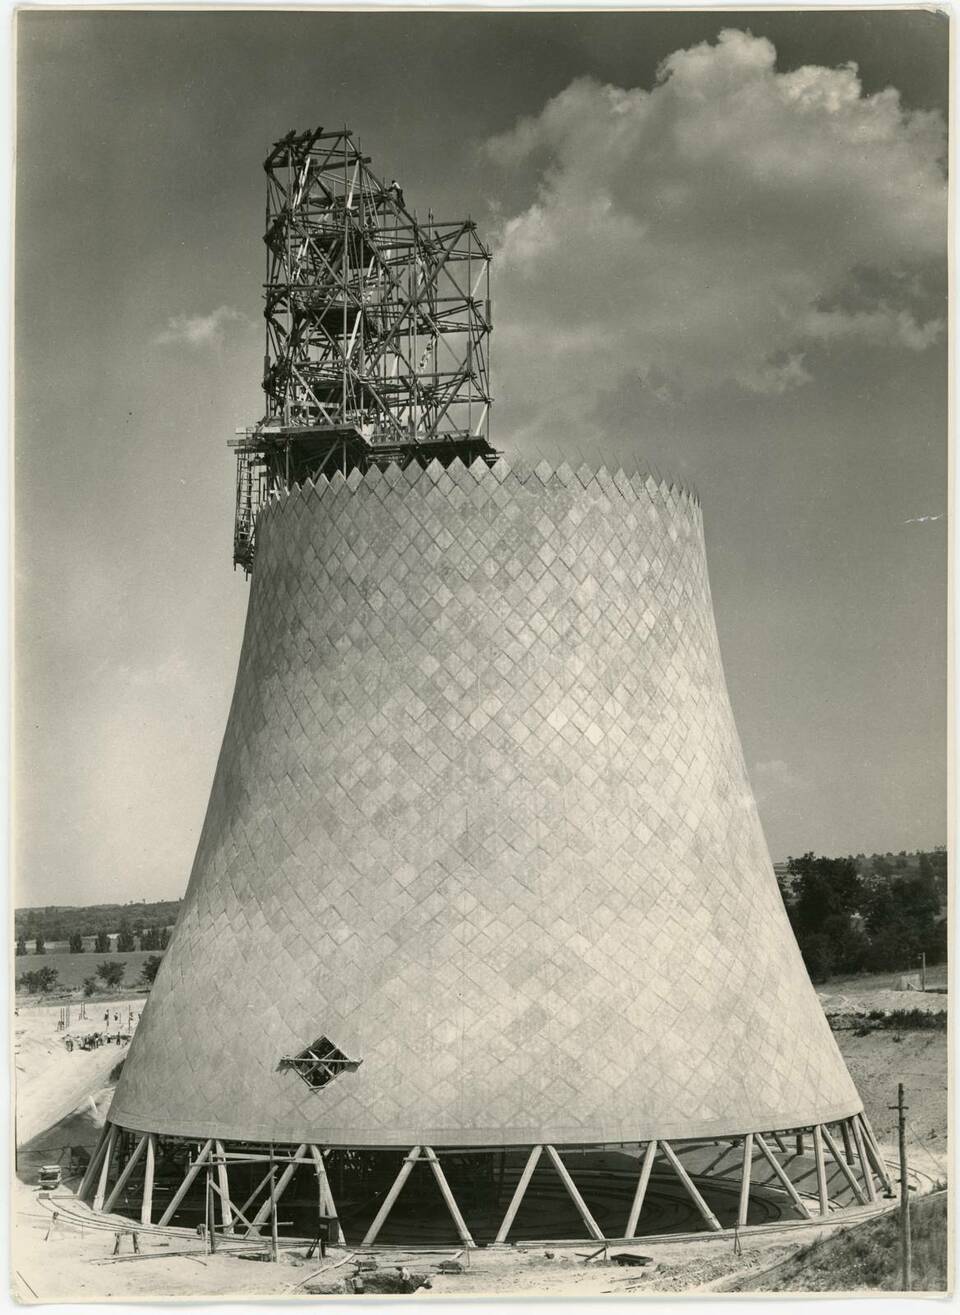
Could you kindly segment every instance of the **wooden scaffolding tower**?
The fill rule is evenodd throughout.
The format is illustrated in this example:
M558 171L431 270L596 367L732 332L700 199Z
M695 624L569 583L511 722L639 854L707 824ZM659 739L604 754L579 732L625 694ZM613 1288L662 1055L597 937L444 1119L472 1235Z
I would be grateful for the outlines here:
M489 439L490 254L471 219L419 221L406 207L399 183L380 180L348 129L317 130L288 134L274 144L263 165L267 175L264 388L266 415L236 441L237 469L234 561L248 571L253 563L256 514L269 494L318 475L395 462L495 458Z

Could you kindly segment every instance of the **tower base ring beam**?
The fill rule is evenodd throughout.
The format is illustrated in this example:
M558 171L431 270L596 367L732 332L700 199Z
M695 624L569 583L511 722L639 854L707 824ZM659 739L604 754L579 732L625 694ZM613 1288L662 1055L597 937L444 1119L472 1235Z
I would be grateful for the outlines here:
M112 1124L100 1141L120 1148L77 1193L98 1213L123 1215L140 1221L162 1208L157 1227L173 1226L174 1215L189 1220L201 1209L205 1169L222 1208L217 1234L227 1240L265 1241L259 1234L270 1225L281 1197L287 1202L281 1227L301 1237L313 1233L318 1219L330 1223L329 1242L374 1247L389 1225L392 1245L415 1245L422 1226L416 1222L422 1200L423 1227L438 1233L452 1227L461 1246L516 1243L518 1219L527 1206L521 1241L557 1241L557 1233L541 1239L530 1219L542 1215L542 1234L560 1219L558 1200L574 1206L584 1241L627 1241L659 1234L665 1222L702 1218L704 1232L746 1231L792 1215L800 1222L836 1214L876 1206L878 1178L866 1154L863 1167L870 1172L865 1191L835 1148L845 1129L855 1145L859 1115L832 1125L814 1125L813 1135L831 1150L831 1160L774 1149L760 1132L714 1139L567 1147L548 1144L472 1151L468 1148L415 1146L406 1152L387 1187L369 1199L378 1206L367 1226L356 1206L371 1180L369 1160L391 1153L307 1145L262 1147L219 1141L189 1143L157 1134L131 1134ZM408 1187L415 1170L422 1164L444 1207L424 1197L424 1182ZM612 1154L637 1167L634 1179L626 1167L590 1168L590 1156L609 1161ZM492 1173L498 1156L512 1158L516 1186ZM179 1155L185 1166L178 1179L163 1171L164 1162ZM454 1166L467 1157L470 1167L451 1181L440 1160ZM257 1210L250 1210L277 1169L282 1171ZM260 1180L242 1207L235 1205L247 1189L239 1180ZM399 1223L394 1214L403 1195L415 1192ZM316 1179L316 1206L304 1204ZM630 1202L625 1225L617 1202ZM262 1179L261 1170L269 1160L272 1172ZM347 1206L338 1218L337 1197Z

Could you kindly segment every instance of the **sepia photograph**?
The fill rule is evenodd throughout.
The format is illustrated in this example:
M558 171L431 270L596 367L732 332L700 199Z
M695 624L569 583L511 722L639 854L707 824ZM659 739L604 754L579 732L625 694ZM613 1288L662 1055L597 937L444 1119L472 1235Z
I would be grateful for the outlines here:
M14 11L11 523L10 1295L16 1304L494 1299L944 1294L953 1290L948 1006L950 775L948 144L950 8L108 8L49 5Z

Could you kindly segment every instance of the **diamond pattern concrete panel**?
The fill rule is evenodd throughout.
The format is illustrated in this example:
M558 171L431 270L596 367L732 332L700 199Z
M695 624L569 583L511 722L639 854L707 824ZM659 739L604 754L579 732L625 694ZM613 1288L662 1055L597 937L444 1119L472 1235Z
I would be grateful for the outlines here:
M862 1108L801 962L778 894L725 688L707 575L700 506L687 492L639 474L501 463L378 470L299 488L264 509L235 693L185 904L125 1065L109 1118L127 1127L162 1133L357 1146L599 1142L742 1132L841 1119ZM278 1063L322 1034L361 1065L316 1091Z

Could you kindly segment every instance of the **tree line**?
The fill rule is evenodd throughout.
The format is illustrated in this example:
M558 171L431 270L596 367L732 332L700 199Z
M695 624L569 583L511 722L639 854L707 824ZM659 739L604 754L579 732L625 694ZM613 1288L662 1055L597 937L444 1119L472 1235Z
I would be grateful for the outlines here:
M95 974L85 978L83 982L84 996L90 998L100 989L111 990L119 989L124 983L127 964L120 960L105 960L97 965ZM16 990L32 994L48 994L59 986L59 971L51 966L44 965L36 969L25 972L16 979ZM163 957L162 953L149 956L141 965L139 981L133 985L149 989L155 979Z
M921 852L916 869L862 875L854 857L838 858L817 857L811 852L788 860L786 873L777 873L780 891L805 964L813 982L825 982L832 975L850 975L866 971L911 971L916 969L922 953L930 965L947 960L947 923L943 913L941 876L931 856Z
M170 936L170 928L165 924L146 926L140 919L132 923L124 918L120 922L118 931L114 937L104 928L98 929L91 939L91 944L87 948L83 934L79 931L71 932L68 941L69 953L75 954L89 951L102 954L157 950L162 951L166 949ZM47 939L42 933L36 932L32 937L33 949L27 935L21 931L17 936L15 951L17 956L29 954L44 955L47 949Z
M141 929L153 927L171 926L176 922L182 900L161 901L77 906L22 907L14 911L14 937L32 941L39 935L48 945L52 942L67 942L78 933L82 938L91 939L103 928L116 928L125 920L138 937Z

